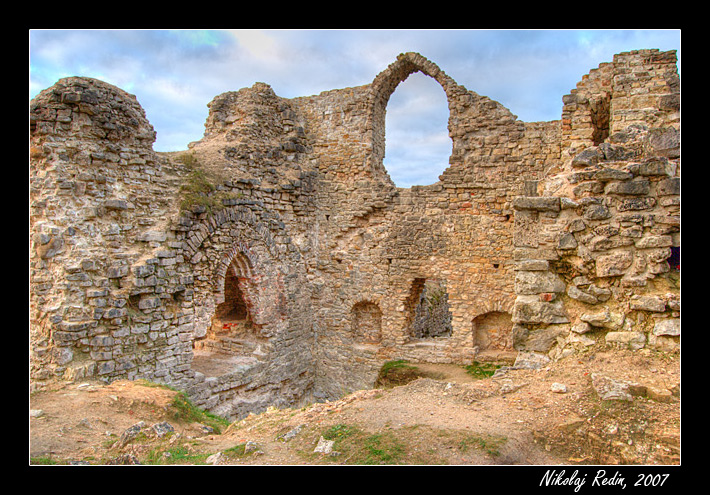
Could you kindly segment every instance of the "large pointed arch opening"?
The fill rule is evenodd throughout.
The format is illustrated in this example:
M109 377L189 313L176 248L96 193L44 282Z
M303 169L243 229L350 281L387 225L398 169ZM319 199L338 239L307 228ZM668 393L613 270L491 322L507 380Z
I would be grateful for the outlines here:
M448 166L452 150L452 142L448 132L448 122L449 114L446 96L435 80L419 72L412 74L395 89L388 102L385 119L385 152L382 163L396 186L405 188L417 185L430 185L439 181L439 177Z
M415 185L429 185L437 182L442 172L449 166L453 148L453 141L449 132L451 102L457 90L457 84L433 63L417 53L406 53L398 56L397 60L375 78L372 84L372 127L373 137L372 170L375 175L384 174L399 187L409 187ZM425 169L419 175L416 169ZM397 89L395 99L390 100ZM404 123L398 127L397 120Z

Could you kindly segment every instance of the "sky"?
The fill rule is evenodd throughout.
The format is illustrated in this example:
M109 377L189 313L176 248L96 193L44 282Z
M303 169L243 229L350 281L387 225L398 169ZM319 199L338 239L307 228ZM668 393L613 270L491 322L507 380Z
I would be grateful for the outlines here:
M324 91L368 84L401 53L413 51L426 57L466 89L500 102L523 122L559 120L563 99L590 70L612 60L614 54L639 49L677 50L679 72L681 30L417 30L395 29L359 30L304 29L258 30L124 30L29 30L29 81L30 99L65 76L82 76L100 79L135 95L156 131L155 151L177 151L202 138L208 111L207 104L219 94L251 86L256 82L268 83L278 96L286 98L315 95ZM387 105L385 167L398 187L432 184L447 166L452 144L447 131L448 109L443 89L432 79L416 72L398 86Z

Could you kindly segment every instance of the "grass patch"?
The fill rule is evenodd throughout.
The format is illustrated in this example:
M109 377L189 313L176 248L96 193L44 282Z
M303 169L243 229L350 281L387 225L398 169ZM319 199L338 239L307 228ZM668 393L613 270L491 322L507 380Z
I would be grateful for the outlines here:
M221 429L229 426L230 422L226 419L203 410L197 407L182 393L178 393L173 400L171 404L171 410L176 421L190 422L196 422L201 423L214 429L215 434L221 434Z
M406 384L418 378L426 375L415 366L411 365L405 360L395 360L384 363L379 372L375 383L375 387L392 387Z
M50 457L42 456L38 457L30 457L30 465L62 465L67 463L64 461L59 461Z
M347 464L366 465L401 464L406 451L405 444L399 440L393 432L389 431L380 433L370 434L353 425L343 424L338 424L328 428L319 434L325 439L334 441L333 450L341 455L331 458L337 461L345 458Z
M189 173L185 182L181 187L180 211L191 211L196 207L202 207L207 211L212 213L224 207L223 200L231 197L226 191L222 191L217 185L224 183L224 178L213 172L208 171L195 156L194 153L188 152L176 156L176 160L180 162L189 169Z
M470 365L463 366L467 372L467 373L477 379L485 379L490 377L503 365L494 363L480 363L475 361Z
M184 422L188 423L193 422L201 423L214 429L215 434L221 434L222 429L230 425L230 421L224 418L211 413L200 408L194 405L189 398L186 397L184 393L168 385L160 384L144 380L137 380L142 386L158 388L162 388L176 392L176 394L169 407L169 413L174 421Z
M334 441L333 450L339 455L327 457L308 456L309 460L323 462L353 465L434 465L454 462L473 450L483 452L492 457L500 457L502 447L508 440L504 437L458 430L441 430L421 425L416 425L400 428L386 429L372 434L364 431L357 426L348 424L337 424L315 433L325 439ZM455 459L451 456L455 451L460 456Z
M355 427L349 425L343 424L339 424L331 427L321 434L327 440L331 440L338 441L343 439L358 431Z
M242 457L246 455L245 448L246 450L246 443L241 443L232 447L224 450L223 453L224 454L231 458L238 457Z
M241 443L234 446L223 451L221 453L230 459L235 459L244 458L255 455L262 454L261 448L258 444L251 442ZM253 443L250 447L249 443Z
M485 451L491 456L496 457L500 455L500 447L508 440L504 437L495 437L488 435L482 436L466 433L459 438L456 445L459 451L465 453L472 447Z
M342 423L312 431L308 437L303 439L303 446L296 451L310 464L371 465L430 465L455 464L480 459L480 454L484 453L494 458L501 455L501 449L507 441L505 437L452 429L439 429L420 424L398 428L388 428L372 433L362 430L358 425ZM325 455L312 452L318 439L321 435L324 439L334 441L332 455Z
M149 452L145 463L149 465L163 465L186 464L202 464L210 454L194 454L186 445L180 445L164 450L160 448L155 449Z
M396 437L391 431L371 435L365 438L363 448L364 458L361 464L369 465L400 464L405 452L405 446Z

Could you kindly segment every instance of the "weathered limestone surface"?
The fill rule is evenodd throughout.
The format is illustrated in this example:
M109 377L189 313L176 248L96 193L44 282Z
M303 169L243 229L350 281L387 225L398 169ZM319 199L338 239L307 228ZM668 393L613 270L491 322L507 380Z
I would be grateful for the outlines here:
M668 264L680 244L679 82L674 52L642 50L620 54L590 72L563 101L560 121L523 123L500 104L460 86L433 63L416 53L402 54L368 85L291 99L279 98L266 83L216 96L210 104L204 137L184 152L163 155L152 150L155 133L134 96L98 80L66 78L39 94L31 104L30 232L31 250L30 323L32 382L39 388L46 379L149 379L185 389L197 404L225 416L240 417L270 407L334 398L346 392L371 386L382 363L389 359L466 363L474 359L511 358L533 364L561 358L600 335L605 344L677 350L680 336L679 272ZM405 189L395 187L384 168L386 104L397 85L418 70L439 82L449 104L450 165L436 184Z

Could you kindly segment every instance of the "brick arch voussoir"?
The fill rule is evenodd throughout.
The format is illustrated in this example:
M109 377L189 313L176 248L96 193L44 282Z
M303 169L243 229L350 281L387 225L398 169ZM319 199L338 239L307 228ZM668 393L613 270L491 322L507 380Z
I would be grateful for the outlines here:
M418 53L411 52L398 55L396 61L391 64L383 71L376 76L371 85L372 89L372 104L378 101L385 104L398 85L409 77L412 73L419 72L434 79L443 89L449 101L456 93L457 84L442 70L435 64Z
M187 258L194 256L202 247L204 241L212 236L219 229L229 223L234 223L243 225L246 229L255 234L256 238L260 239L269 252L270 255L277 259L279 253L274 241L274 236L269 227L264 224L251 209L237 206L225 208L204 219L200 220L199 224L193 226L184 244L185 254Z
M224 282L228 270L235 260L241 276L253 280L258 275L258 267L266 263L271 263L281 259L285 256L280 252L274 237L279 236L282 242L291 243L290 238L285 232L285 227L278 226L278 222L271 222L271 228L253 211L249 208L237 206L225 208L200 221L198 225L193 226L187 240L184 244L186 258L190 259L203 249L204 242L222 228L232 224L239 224L247 235L242 238L235 238L230 246L221 253L219 259L210 270L212 287L212 291L218 299L223 296ZM288 250L288 252L298 256L297 250ZM272 233L272 229L280 230ZM288 262L298 262L292 259ZM262 255L257 255L257 251Z
M513 314L514 298L509 298L501 299L495 298L490 300L485 300L481 305L477 307L475 314L472 315L467 319L472 322L477 318L484 315L495 312L502 313Z

